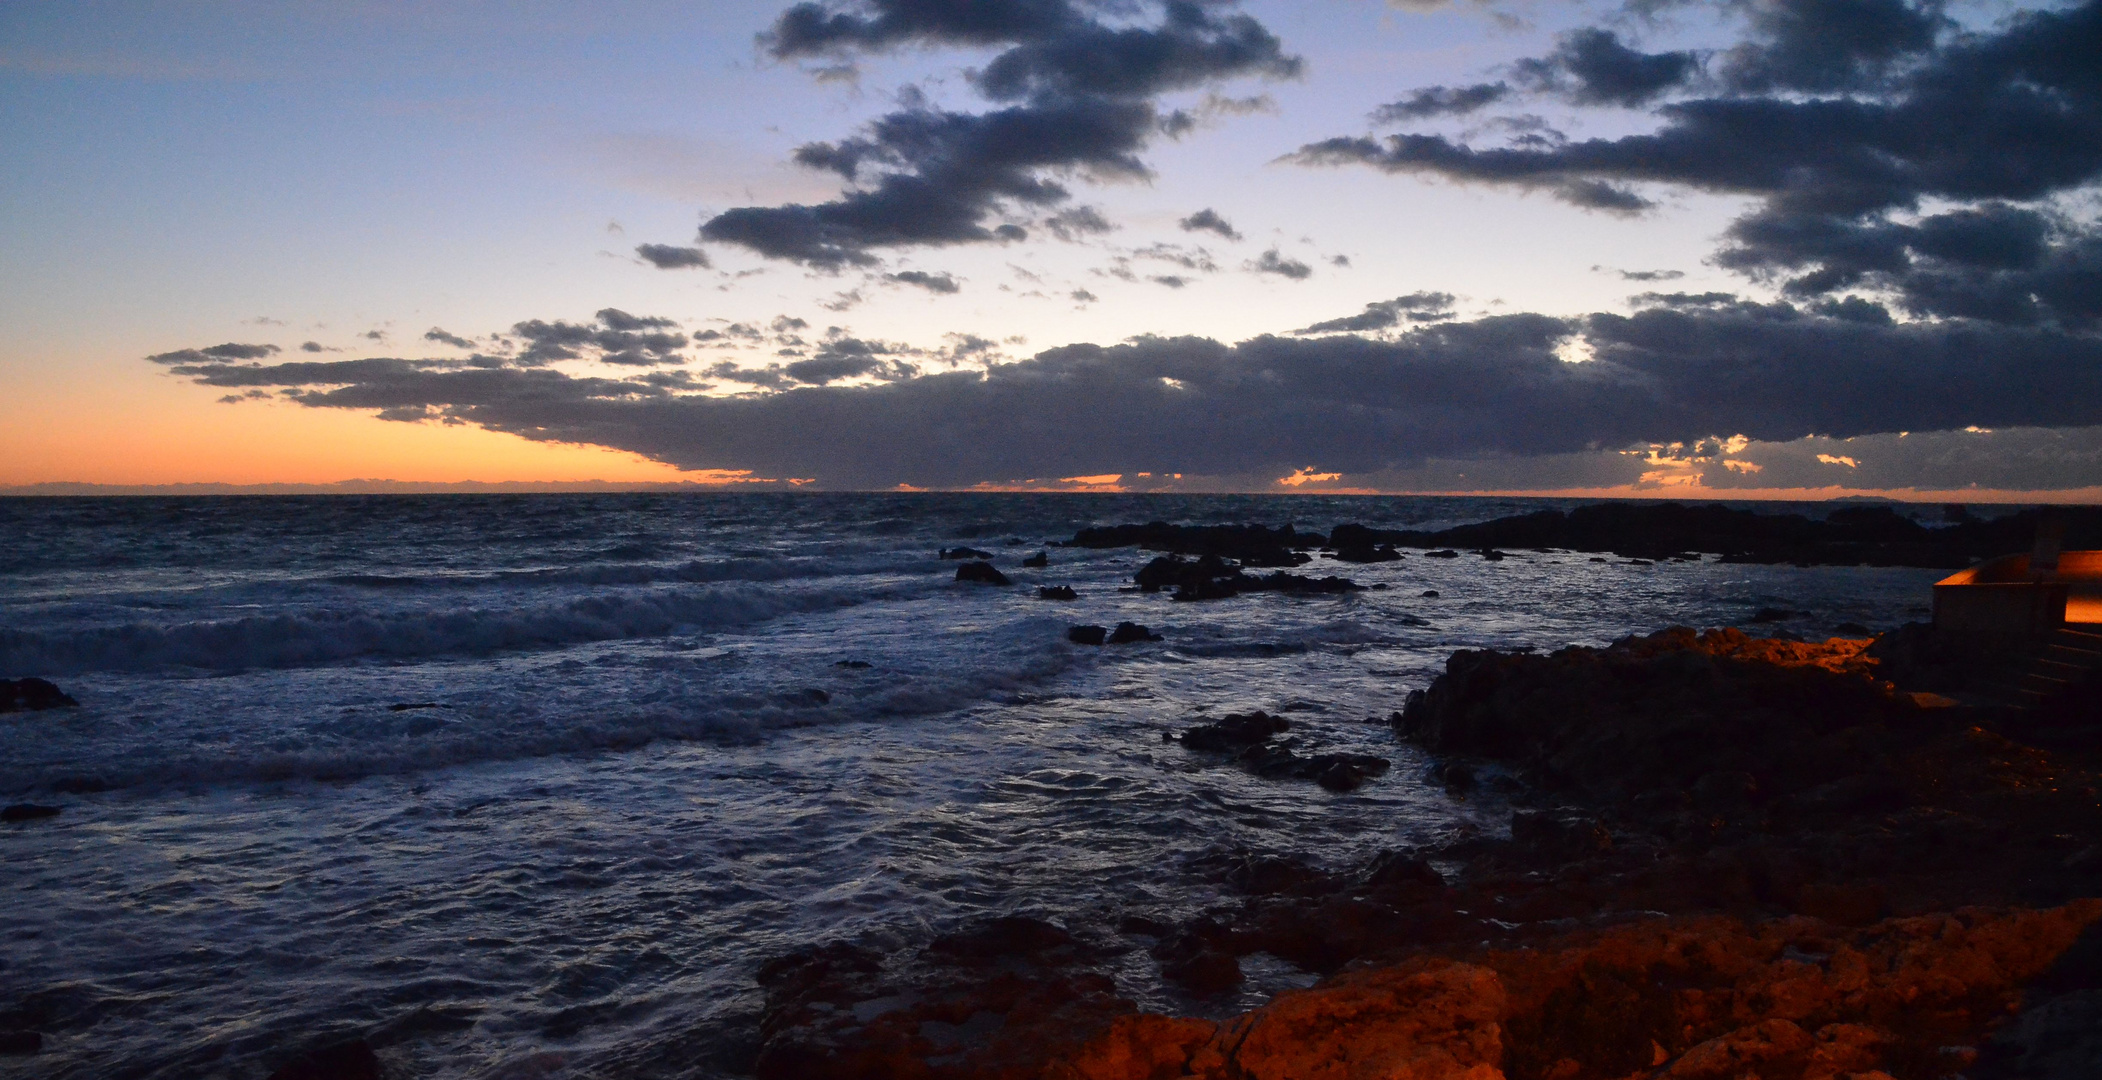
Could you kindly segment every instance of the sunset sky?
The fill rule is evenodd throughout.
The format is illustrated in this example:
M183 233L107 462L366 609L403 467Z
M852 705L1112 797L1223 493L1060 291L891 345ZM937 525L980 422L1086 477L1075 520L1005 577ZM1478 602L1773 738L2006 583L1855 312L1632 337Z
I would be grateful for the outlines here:
M1051 0L654 3L18 3L0 9L0 390L0 485L728 480L842 489L1002 487L1288 491L1584 491L1727 496L1885 492L1918 498L2102 497L2102 5L1842 0L1230 3Z

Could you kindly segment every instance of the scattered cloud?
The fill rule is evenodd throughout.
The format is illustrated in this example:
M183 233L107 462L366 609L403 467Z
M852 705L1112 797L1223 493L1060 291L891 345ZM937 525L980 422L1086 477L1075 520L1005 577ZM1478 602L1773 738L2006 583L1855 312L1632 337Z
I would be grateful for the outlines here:
M973 75L971 87L995 107L973 114L936 107L915 91L903 95L901 109L878 118L853 138L802 145L793 156L800 165L837 173L850 187L829 203L739 207L713 216L702 227L701 238L824 269L873 264L879 249L1020 241L1027 231L1011 222L994 224L1002 210L1053 211L1072 197L1060 178L1080 174L1096 180L1137 180L1151 175L1140 155L1165 122L1154 100L1161 94L1245 77L1294 78L1302 66L1258 20L1219 7L1174 0L1115 9L1126 14L1158 10L1154 23L1104 22L1101 8L1081 0L997 0L968 4L934 4L919 0L870 0L850 5L795 4L762 37L762 48L775 59L832 61L909 46L1000 50ZM1050 231L1085 232L1090 221L1055 216Z
M1313 271L1307 264L1282 255L1276 248L1270 248L1248 266L1252 272L1279 276L1294 280L1303 280L1309 278Z
M884 275L884 280L895 283L914 286L938 294L954 294L960 291L960 285L955 278L946 273L930 273L913 269Z
M645 242L634 249L637 256L659 269L711 268L712 264L704 250L691 246L677 246Z
M1449 320L1455 316L1451 308L1455 298L1451 293L1425 291L1369 304L1358 314L1320 322L1291 332L1296 335L1309 335L1335 333L1363 333L1397 326L1404 318L1417 322L1429 322Z
M433 327L424 333L423 340L444 344L463 349L471 349L475 347L472 341L446 331L438 327ZM317 346L306 351L317 352L321 349Z
M1178 224L1182 230L1187 232L1208 231L1232 241L1242 240L1242 235L1226 220L1210 208L1205 208L1181 219Z

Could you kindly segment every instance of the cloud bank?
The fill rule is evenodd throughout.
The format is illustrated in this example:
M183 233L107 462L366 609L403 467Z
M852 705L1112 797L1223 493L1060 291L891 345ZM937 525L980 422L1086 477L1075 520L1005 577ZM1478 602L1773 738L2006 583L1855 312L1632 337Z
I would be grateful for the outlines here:
M1306 466L1357 475L1414 467L1431 458L1519 458L1590 453L1739 436L1770 443L1981 427L2076 428L2102 416L2102 341L2059 328L1893 321L1860 311L1759 303L1721 295L1658 295L1634 315L1596 314L1573 320L1526 313L1421 325L1391 338L1263 336L1232 345L1201 338L1144 338L1116 346L1073 345L978 369L922 372L893 347L841 336L773 372L779 390L720 397L679 371L624 376L551 367L544 335L512 360L374 359L273 363L200 348L151 358L178 376L218 389L272 391L308 407L373 410L383 417L468 423L529 438L614 446L689 469L748 469L762 475L816 477L825 487L958 486L1056 476L1146 472L1223 476L1276 475ZM656 320L602 316L593 336L668 332ZM1373 311L1434 310L1446 296L1403 296ZM611 364L633 346L615 337L595 346ZM1569 342L1581 341L1594 360L1567 360ZM827 386L865 374L879 381ZM576 325L532 320L520 328Z

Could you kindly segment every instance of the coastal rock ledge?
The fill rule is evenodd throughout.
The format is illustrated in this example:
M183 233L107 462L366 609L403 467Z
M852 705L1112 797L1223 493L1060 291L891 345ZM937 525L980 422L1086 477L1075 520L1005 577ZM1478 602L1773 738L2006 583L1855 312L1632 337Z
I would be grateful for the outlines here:
M2102 1076L2102 756L2094 746L2028 741L2023 717L1930 694L1870 638L1808 643L1676 629L1599 648L1533 655L1464 651L1392 721L1458 796L1510 807L1510 834L1459 835L1437 848L1383 854L1364 867L1321 867L1310 859L1219 859L1220 902L1180 924L1151 917L1142 899L1114 925L1063 926L1015 916L960 930L913 953L837 941L780 958L759 972L765 1001L753 1071L764 1080L1170 1080L2069 1080ZM1239 1015L1173 1016L1142 1012L1104 971L1146 951L1196 1003L1240 984L1239 959L1262 952L1320 978Z

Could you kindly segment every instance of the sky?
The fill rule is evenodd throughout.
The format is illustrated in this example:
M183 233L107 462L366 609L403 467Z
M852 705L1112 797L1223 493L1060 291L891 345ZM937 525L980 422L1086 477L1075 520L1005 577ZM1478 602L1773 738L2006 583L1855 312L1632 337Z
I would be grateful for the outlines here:
M0 17L0 392L0 486L678 481L736 488L1535 492L1687 496L2102 500L2102 4L1883 0L1338 0L1322 4L1124 0L835 0L708 3L16 3Z

